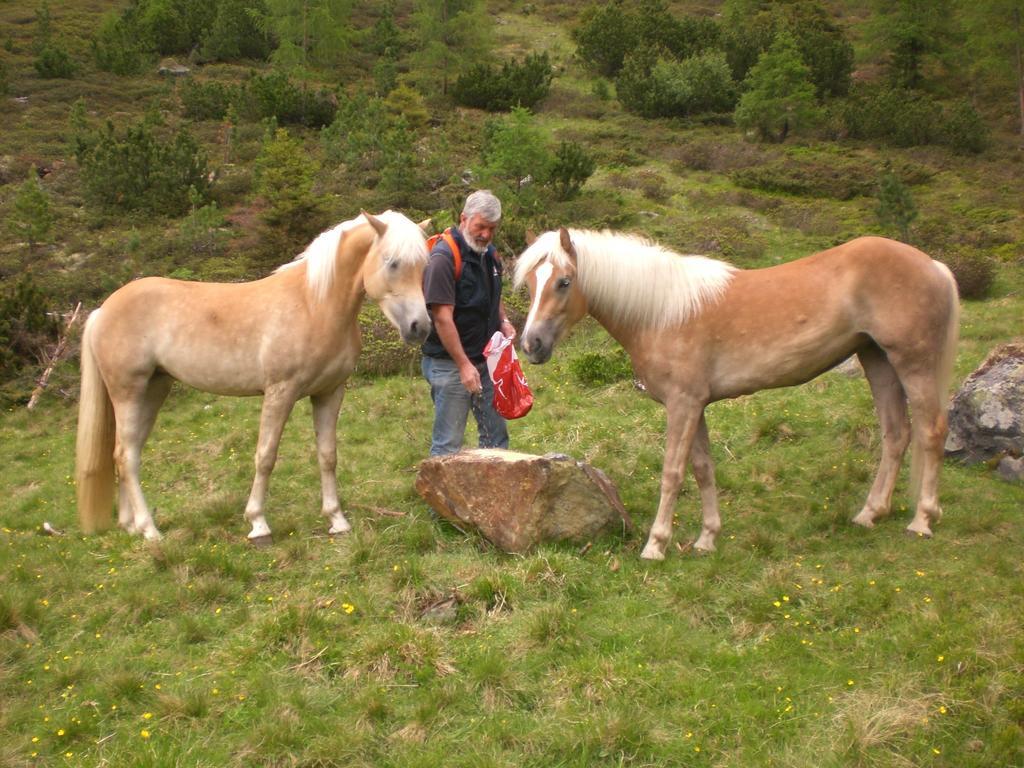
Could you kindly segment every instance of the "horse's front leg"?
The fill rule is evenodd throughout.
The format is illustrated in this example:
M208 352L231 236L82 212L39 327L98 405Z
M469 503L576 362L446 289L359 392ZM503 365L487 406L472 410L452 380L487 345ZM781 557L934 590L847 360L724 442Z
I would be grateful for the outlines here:
M673 519L676 499L684 477L687 460L702 418L703 406L688 399L677 398L666 403L667 411L666 447L661 484L661 496L658 510L650 531L647 543L641 554L642 559L662 560L672 535Z
M338 495L336 470L337 458L337 420L345 391L343 383L334 391L325 395L315 395L310 398L313 410L313 418L321 478L322 496L322 513L330 523L329 534L341 534L351 530L351 526L341 511Z
M248 540L256 542L270 539L271 531L264 515L264 503L270 475L276 462L278 448L283 429L295 402L295 396L292 388L277 387L268 389L265 394L261 412L259 434L255 460L255 477L244 514L245 519L250 522L252 528L248 535Z

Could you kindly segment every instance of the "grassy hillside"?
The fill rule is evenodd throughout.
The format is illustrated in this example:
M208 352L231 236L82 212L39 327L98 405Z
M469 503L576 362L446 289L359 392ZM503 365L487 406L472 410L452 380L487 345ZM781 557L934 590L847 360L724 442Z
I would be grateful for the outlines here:
M412 487L416 464L429 450L430 396L416 375L372 376L377 369L416 371L415 353L401 353L393 330L376 337L344 403L339 429L339 480L353 534L332 540L324 533L309 404L299 403L286 430L267 502L275 544L251 549L241 514L250 484L259 402L174 389L143 457L143 484L165 539L153 545L117 532L87 539L77 535L72 477L77 378L75 355L59 366L37 410L22 406L40 368L31 364L7 383L0 421L0 765L283 766L978 766L1024 765L1024 541L1019 523L1024 491L994 478L989 468L946 463L940 491L945 514L933 541L909 539L905 475L893 517L869 532L851 525L872 479L881 444L866 383L831 372L807 385L716 404L708 412L724 525L717 554L697 558L686 549L699 527L699 496L689 479L678 506L676 543L663 564L638 559L658 501L664 412L634 389L613 341L587 321L546 366L525 368L538 402L528 417L510 426L513 448L568 453L608 472L638 526L638 534L510 557L433 520ZM876 216L878 180L887 163L908 186L919 214L910 229L913 243L950 262L966 254L992 270L985 298L965 300L955 380L961 381L995 345L1024 334L1024 164L1013 125L997 102L979 102L993 132L991 147L974 157L933 146L903 149L811 136L771 145L752 143L722 119L643 119L629 113L575 59L571 32L586 4L488 3L497 57L547 50L558 68L550 94L534 111L551 142L576 141L594 155L598 167L574 200L511 203L500 241L504 254L520 250L524 231L565 224L641 231L681 251L704 253L750 268L792 259L858 235L884 232ZM110 4L77 0L51 6L54 24L81 68L72 79L40 79L33 68L34 4L0 2L0 57L8 81L0 153L0 216L10 221L17 190L35 164L56 219L49 241L33 247L12 236L0 242L0 278L5 289L30 272L55 310L94 306L115 286L146 273L233 280L258 276L296 252L272 249L253 175L267 127L255 121L188 120L182 116L182 81L155 72L120 78L94 69L86 40ZM87 205L72 146L71 109L82 98L88 127L131 125L149 111L163 136L187 127L208 153L218 223L134 212L112 213ZM478 165L487 116L426 92L429 121L415 131L415 185L387 189L376 172L330 162L317 130L288 127L316 168L314 190L324 201L317 227L393 205L415 217L449 214L470 187L462 177ZM866 38L867 3L832 3L854 42L859 76L870 77L880 65ZM370 43L359 37L352 57L313 83L354 89L372 84ZM194 65L192 80L240 82L267 63ZM376 4L356 3L355 25L369 30L380 16ZM720 3L671 3L677 12L716 12ZM395 4L398 24L411 25L412 3ZM404 57L402 75L419 76Z

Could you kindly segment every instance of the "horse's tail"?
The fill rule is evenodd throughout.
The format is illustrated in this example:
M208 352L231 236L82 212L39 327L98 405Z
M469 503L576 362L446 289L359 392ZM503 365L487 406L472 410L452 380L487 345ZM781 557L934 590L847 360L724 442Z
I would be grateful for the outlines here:
M94 533L108 528L112 525L113 497L115 481L113 455L115 440L114 412L107 388L100 373L93 351L95 324L99 309L87 319L81 342L81 382L76 447L76 476L78 511L80 525L84 533Z
M939 409L942 428L945 433L947 421L947 404L956 356L959 335L960 313L959 293L954 275L946 265L938 261L933 261L933 265L942 275L946 282L947 318L936 368L934 401ZM912 448L911 458L910 487L912 502L916 506L920 493L922 468L920 458L921 448L918 444Z

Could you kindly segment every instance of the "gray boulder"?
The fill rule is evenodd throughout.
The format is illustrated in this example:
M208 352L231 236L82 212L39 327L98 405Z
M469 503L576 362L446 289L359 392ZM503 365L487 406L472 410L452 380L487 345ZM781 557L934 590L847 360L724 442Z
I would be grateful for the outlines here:
M632 530L633 526L613 484L603 472L568 456L553 454L541 456L496 449L479 449L423 460L415 484L416 490L439 515L463 530L473 530L507 553L525 553L543 541L569 541L584 543L603 531Z
M982 364L967 379L954 397L949 412L949 432L945 447L947 455L957 457L971 463L996 459L1002 457L1011 459L1005 469L1005 475L1012 475L1014 467L1019 467L1020 462L1012 460L1024 456L1024 342L1015 342L995 348Z

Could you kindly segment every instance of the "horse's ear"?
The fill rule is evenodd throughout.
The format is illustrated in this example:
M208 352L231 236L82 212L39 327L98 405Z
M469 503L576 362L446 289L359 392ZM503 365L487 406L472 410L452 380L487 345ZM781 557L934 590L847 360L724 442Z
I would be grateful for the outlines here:
M427 218L417 224L425 234L431 234L434 228L432 218Z
M383 237L387 229L387 224L364 210L361 213L376 231L378 236Z
M568 229L562 227L559 231L560 241L561 247L575 263L577 256L576 251L572 242Z
M525 240L528 247L531 246L536 242L537 238L536 234L530 229L527 229L525 233Z

